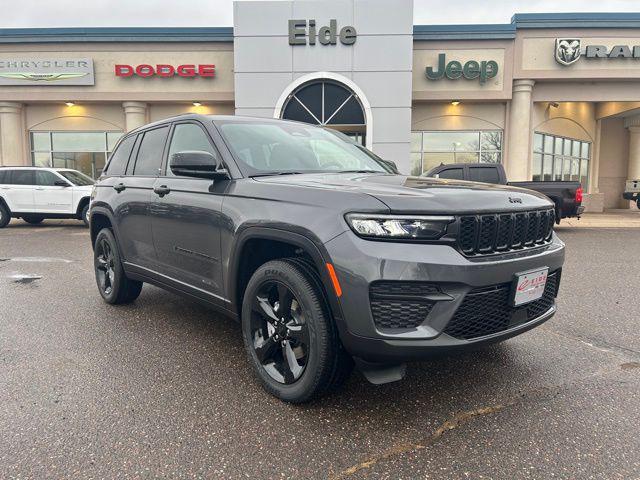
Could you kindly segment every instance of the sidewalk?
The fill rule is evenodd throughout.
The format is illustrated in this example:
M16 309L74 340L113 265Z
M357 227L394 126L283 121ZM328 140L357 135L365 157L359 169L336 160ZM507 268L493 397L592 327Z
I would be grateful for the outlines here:
M571 218L563 219L559 225L556 225L556 230L561 230L564 228L640 228L640 209L624 210L620 210L608 210L603 213L587 213L582 215L581 219Z

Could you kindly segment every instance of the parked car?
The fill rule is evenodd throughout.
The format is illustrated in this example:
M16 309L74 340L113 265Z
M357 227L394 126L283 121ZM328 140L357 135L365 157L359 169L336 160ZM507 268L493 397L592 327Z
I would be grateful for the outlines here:
M490 164L486 163L476 164L468 164L461 163L436 166L422 176L441 178L473 181L487 183L520 187L540 192L548 197L554 202L556 223L560 223L561 218L575 217L579 218L585 209L582 204L583 192L581 184L575 181L542 181L520 182L508 182L504 168L501 164Z
M32 224L39 224L45 219L75 219L82 220L87 226L89 221L88 216L90 195L94 180L78 171L69 169L37 167L0 167L0 228L5 227L12 218L21 218L26 222Z
M625 190L623 193L623 199L631 201L635 201L638 208L640 209L640 180L628 180L625 185Z
M556 312L555 302L564 258L564 244L553 234L554 204L544 195L522 188L404 176L394 173L391 166L361 146L312 125L280 120L194 114L181 116L144 126L122 137L95 188L90 211L95 273L98 290L107 303L120 304L136 300L144 282L196 299L239 319L249 361L266 390L288 402L304 402L334 389L349 376L354 362L371 382L382 383L402 379L406 360L459 352L512 337L543 323Z

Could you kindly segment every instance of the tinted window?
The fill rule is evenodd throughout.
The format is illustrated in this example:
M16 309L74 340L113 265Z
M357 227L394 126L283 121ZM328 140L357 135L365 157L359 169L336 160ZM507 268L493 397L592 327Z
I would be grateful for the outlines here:
M84 186L93 185L95 182L91 178L84 174L80 172L71 170L66 170L58 172L73 184L77 186Z
M498 172L497 168L485 167L474 167L470 169L470 180L480 182L497 184L500 183Z
M154 176L158 175L162 162L162 155L168 130L168 127L162 127L145 132L140 145L133 174L136 175L147 175Z
M125 172L130 155L135 142L136 136L133 135L124 139L110 157L109 163L105 171L106 174L116 176L125 174Z
M10 177L11 179L9 183L16 185L35 185L34 170L14 170Z
M439 178L446 179L450 179L463 180L464 178L463 173L463 169L461 168L451 168L443 170L438 174Z
M0 184L4 184L8 183L7 180L9 172L8 170L1 170L0 168Z
M36 171L36 185L43 186L55 186L55 181L64 181L56 175L51 172L47 171Z
M175 126L171 140L168 157L170 162L171 156L175 153L186 151L203 151L211 153L218 160L218 154L213 147L204 130L199 126L195 124L179 124ZM173 175L169 167L167 169L167 175Z

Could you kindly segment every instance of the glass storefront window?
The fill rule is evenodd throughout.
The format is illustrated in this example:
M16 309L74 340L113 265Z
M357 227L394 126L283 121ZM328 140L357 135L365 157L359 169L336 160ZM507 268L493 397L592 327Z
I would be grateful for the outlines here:
M588 189L589 178L590 142L544 134L535 132L534 137L533 168L532 181L580 181L584 189Z
M501 130L494 131L415 131L411 133L411 143L412 175L419 175L441 164L460 163L501 163L502 145L503 134Z
M101 174L108 156L123 133L118 131L104 132L58 132L54 131L38 132L34 131L30 133L32 160L33 165L60 168L68 168L78 170L91 177L96 178Z

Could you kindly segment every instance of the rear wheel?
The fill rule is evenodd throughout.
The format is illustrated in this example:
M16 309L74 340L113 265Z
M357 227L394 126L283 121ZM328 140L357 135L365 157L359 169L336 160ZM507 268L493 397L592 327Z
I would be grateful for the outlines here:
M258 268L251 278L246 288L242 309L242 328L245 345L250 360L259 379L268 392L288 402L297 403L306 402L336 387L346 379L352 368L352 362L342 347L318 281L307 267L295 260L273 260Z
M96 238L94 249L94 267L97 284L101 295L106 302L112 304L118 304L129 303L133 301L139 296L142 286L142 282L131 280L126 276L123 268L116 241L110 229L106 228L100 231Z
M640 197L638 197L636 201L636 203L639 210L640 208Z
M0 228L4 228L10 221L11 218L8 211L5 206L1 203L0 204Z
M29 215L27 216L23 216L22 219L26 222L34 225L39 224L44 220L44 216L33 215Z

